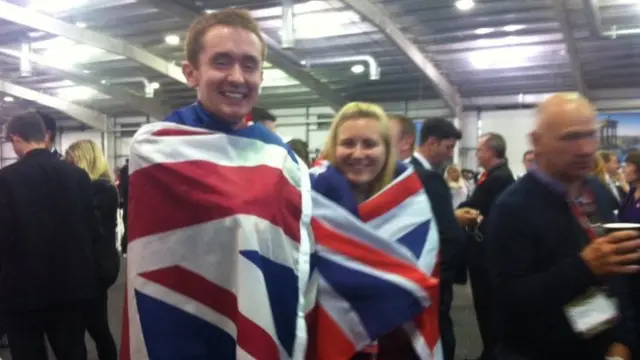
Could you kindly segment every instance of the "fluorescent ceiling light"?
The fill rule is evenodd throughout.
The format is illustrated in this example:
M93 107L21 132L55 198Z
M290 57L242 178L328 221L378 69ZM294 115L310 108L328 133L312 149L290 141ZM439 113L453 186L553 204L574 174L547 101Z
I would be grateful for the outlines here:
M13 102L14 100L14 98L10 96L6 96L2 99L6 102Z
M527 51L519 47L494 49L475 51L469 55L469 60L474 67L478 69L500 69L517 67L527 65L532 57L536 54L530 49Z
M84 22L79 21L75 23L76 26L82 28L86 28L87 26L88 25Z
M474 7L475 4L473 0L457 0L455 3L455 5L459 10L464 11L470 10L470 9Z
M305 2L294 4L294 14L297 15L303 14L305 13L316 12L335 9L341 7L342 4L338 5L331 1L323 1L313 0ZM274 17L278 17L282 15L282 6L276 6L274 7L267 8L251 11L253 17L257 18Z
M280 70L275 68L271 68L269 69L264 69L263 74L263 80L262 87L276 87L285 86L298 85L299 83L298 81L292 78Z
M56 92L56 96L62 99L69 101L82 100L86 100L94 96L97 92L93 89L83 86L77 86L73 87L59 88Z
M37 38L42 36L46 34L45 32L41 31L31 31L33 32L28 32L28 36L32 38Z
M294 16L295 39L314 39L338 36L351 35L351 34L367 32L375 30L373 26L367 23L363 23L360 15L350 10L342 11L330 11L319 13L306 13ZM266 28L273 28L282 29L282 22L280 18L269 21L264 21L262 25ZM317 25L322 23L322 27Z
M475 30L475 34L482 35L491 33L495 31L495 29L493 28L480 28Z
M170 45L175 46L180 44L180 38L178 35L172 34L170 34L165 36L165 42Z
M47 0L32 0L29 6L33 9L46 12L58 12L70 9L78 8L83 6L86 2L86 0L67 0L63 1Z
M503 30L508 32L512 32L521 30L525 28L525 26L523 25L508 25L504 27L503 26Z
M364 72L365 68L362 64L357 64L353 66L352 65L351 71L354 73L359 74L363 72Z
M485 47L496 47L521 44L521 39L516 36L506 36L508 37L498 38L480 39L476 40L477 44Z

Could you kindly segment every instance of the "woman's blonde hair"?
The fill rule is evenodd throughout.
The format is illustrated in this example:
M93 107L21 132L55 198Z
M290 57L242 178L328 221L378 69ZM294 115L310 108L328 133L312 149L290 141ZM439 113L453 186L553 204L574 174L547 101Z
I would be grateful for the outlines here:
M464 186L465 184L464 179L462 175L462 173L460 169L457 165L453 164L447 167L445 171L445 179L447 183L447 184L451 185ZM455 180L450 179L449 174L451 170L456 171L457 171L458 175L458 180L454 181Z
M80 140L71 144L66 151L65 155L65 159L86 171L93 182L98 179L105 179L114 182L107 162L102 150L100 148L93 140Z
M606 172L605 167L605 163L600 153L597 153L594 159L594 165L593 174L599 178L602 182L606 182L607 180Z
M392 182L396 169L395 150L391 143L391 138L389 126L389 121L386 113L383 108L376 104L363 102L351 102L343 107L336 115L333 119L326 143L322 153L329 162L336 167L336 151L339 129L347 121L361 118L374 119L380 123L381 131L381 135L385 149L385 153L386 157L381 171L373 180L371 196L377 193Z

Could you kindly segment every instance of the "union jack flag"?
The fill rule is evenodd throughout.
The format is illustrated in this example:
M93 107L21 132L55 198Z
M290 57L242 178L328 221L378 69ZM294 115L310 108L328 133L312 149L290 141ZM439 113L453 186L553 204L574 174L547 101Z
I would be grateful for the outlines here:
M289 359L346 360L356 351L393 329L404 325L421 359L438 359L437 318L432 313L437 306L437 263L438 241L429 205L415 176L407 172L381 193L361 206L361 221L312 190L307 169L276 136L258 124L227 134L168 123L155 123L141 127L131 144L128 267L121 359L125 360L236 359Z

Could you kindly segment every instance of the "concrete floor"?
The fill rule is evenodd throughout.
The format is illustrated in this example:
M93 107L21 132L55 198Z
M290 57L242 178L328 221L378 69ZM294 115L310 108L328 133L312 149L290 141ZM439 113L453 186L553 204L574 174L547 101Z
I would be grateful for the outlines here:
M471 297L471 290L466 286L459 286L455 289L454 302L452 311L455 327L457 342L456 358L462 360L469 358L473 359L479 356L481 348ZM112 330L117 343L119 344L120 340L123 305L124 283L124 272L122 269L119 279L114 286L110 289L109 312ZM98 360L92 340L87 336L87 347L89 356L89 360ZM0 351L0 360L11 360L8 349L4 349ZM51 355L51 359L55 358Z

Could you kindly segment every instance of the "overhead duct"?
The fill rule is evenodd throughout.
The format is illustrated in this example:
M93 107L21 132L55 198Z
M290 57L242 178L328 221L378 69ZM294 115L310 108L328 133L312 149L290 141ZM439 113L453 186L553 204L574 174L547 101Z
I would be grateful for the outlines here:
M31 43L27 42L23 42L21 45L20 61L19 65L20 75L24 77L28 77L33 75L33 68L32 63L30 58L31 56Z
M603 25L598 3L598 0L583 0L583 5L587 12L587 16L591 31L598 36L605 36L614 39L619 36L632 35L636 35L640 34L640 28L626 28L618 29L617 25L612 26L606 31Z
M154 98L155 90L159 88L159 84L156 82L149 82L147 78L141 77L128 77L126 78L122 78L106 80L101 81L104 84L120 84L140 82L143 84L144 88L145 98Z
M294 0L282 0L282 27L280 35L281 39L281 47L285 49L290 49L295 47L295 23L294 4Z
M313 59L309 59L302 62L304 65L308 66L326 64L348 63L359 62L363 61L368 63L369 77L370 80L380 80L380 70L379 66L377 62L372 56L368 55L354 55L356 56L338 57L325 58Z

